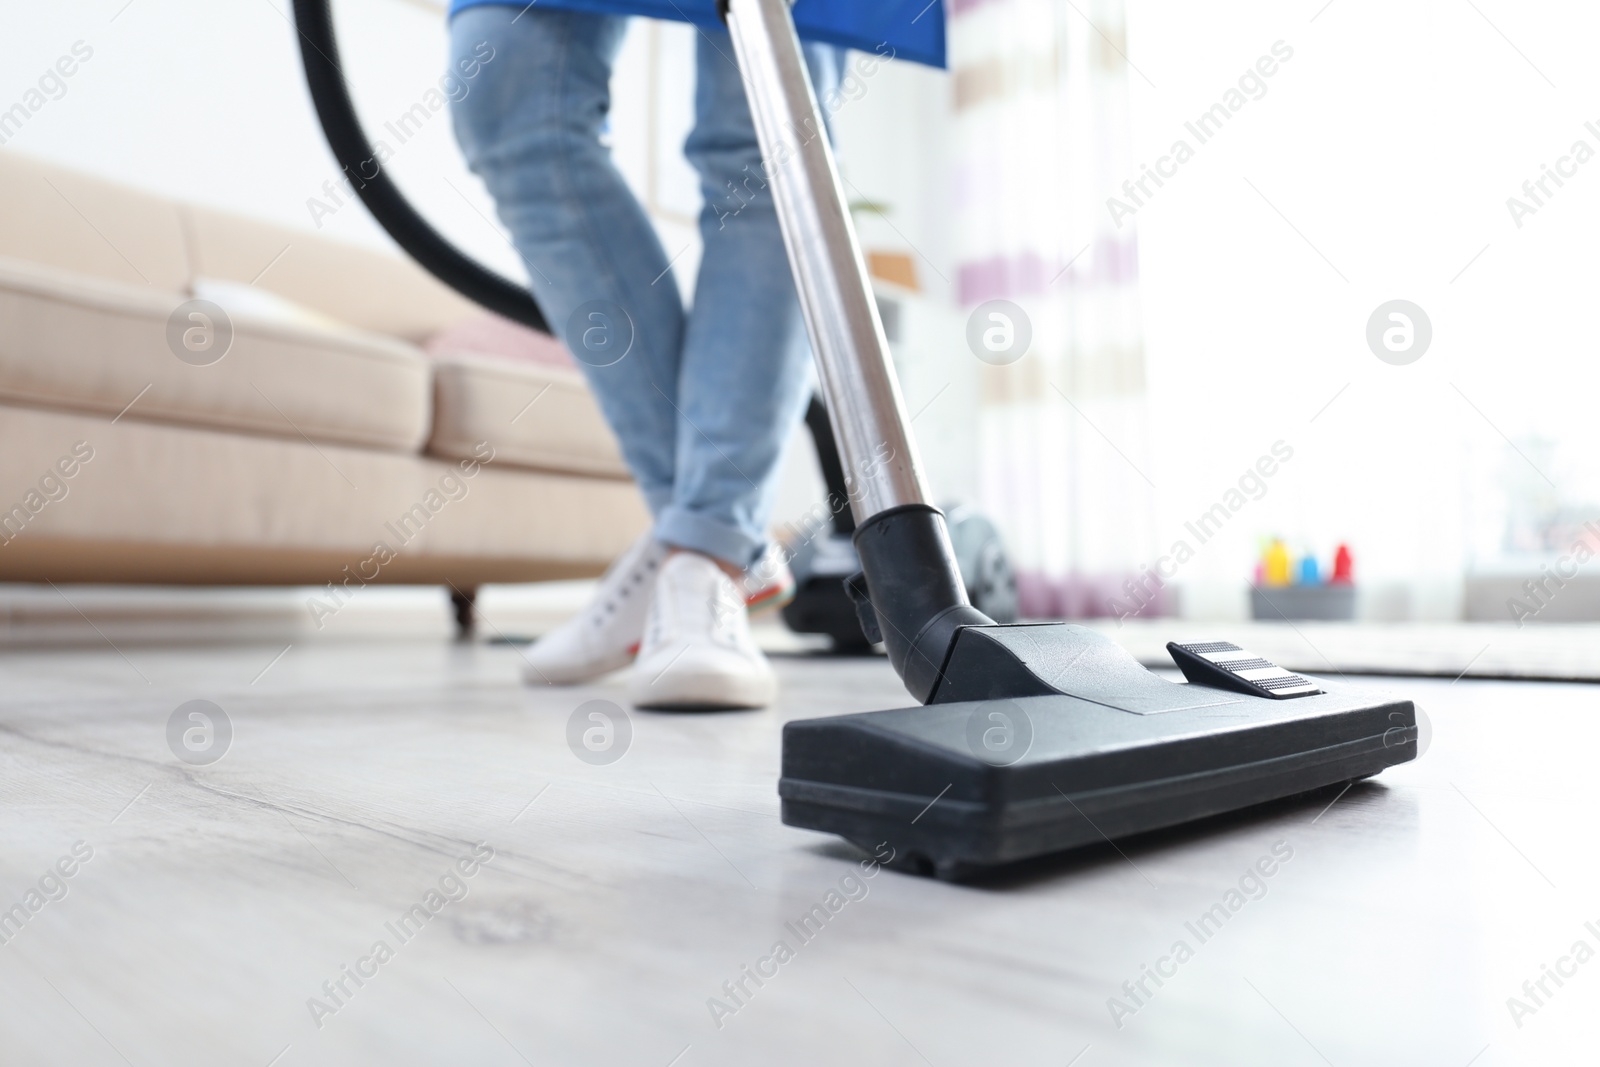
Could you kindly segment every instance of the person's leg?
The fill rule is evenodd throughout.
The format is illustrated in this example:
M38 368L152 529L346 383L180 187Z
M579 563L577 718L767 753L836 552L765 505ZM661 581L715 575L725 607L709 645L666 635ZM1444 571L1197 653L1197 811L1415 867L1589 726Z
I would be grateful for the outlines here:
M619 18L532 8L483 6L466 9L451 20L452 70L477 69L464 95L451 101L455 134L471 169L483 179L527 269L533 292L550 325L577 357L651 512L663 509L673 492L677 413L671 399L676 390L684 316L680 294L665 273L668 262L653 228L601 142L609 107L609 79L627 22ZM651 588L666 550L647 533L609 569L586 609L524 651L524 677L531 685L580 683L630 663L642 632ZM632 334L630 349L618 360L619 331Z
M524 260L540 307L580 361L651 510L660 512L672 495L678 414L675 404L684 315L655 232L600 141L609 105L609 77L625 23L619 19L567 12L493 6L468 9L451 21L452 69L461 72L466 93L452 101L456 136L473 170L483 178ZM524 651L524 678L532 684L580 683L629 663L639 643L656 574L667 552L647 533L608 569L586 609ZM789 574L783 567L741 592L751 600L777 602ZM631 350L618 360L616 312L608 323L605 305L624 309L633 334Z
M809 355L790 269L742 83L726 34L702 33L699 40L696 126L685 147L701 178L705 202L700 222L704 251L685 339L677 398L680 415L673 497L657 518L657 537L682 551L666 560L658 577L629 689L634 704L647 707L764 706L776 696L776 678L750 634L744 600L728 572L751 566L766 544L773 483L784 446L798 422L809 392ZM839 51L813 48L808 55L820 95L829 92L838 74Z
M452 62L476 61L481 69L451 108L456 137L472 170L483 179L529 273L533 293L552 327L577 358L651 511L659 514L673 495L678 414L674 401L679 381L684 315L680 293L667 275L668 261L650 221L624 181L601 139L610 105L609 80L626 25L625 19L564 11L491 5L468 8L451 19ZM631 328L631 348L621 354Z
M810 393L810 357L786 251L731 42L725 33L703 32L698 37L696 123L684 149L700 176L705 203L699 220L704 250L684 338L677 401L679 413L673 496L658 518L657 535L662 541L747 568L766 544L774 481L783 450L801 416ZM806 57L820 98L837 85L843 60L843 50L809 44Z

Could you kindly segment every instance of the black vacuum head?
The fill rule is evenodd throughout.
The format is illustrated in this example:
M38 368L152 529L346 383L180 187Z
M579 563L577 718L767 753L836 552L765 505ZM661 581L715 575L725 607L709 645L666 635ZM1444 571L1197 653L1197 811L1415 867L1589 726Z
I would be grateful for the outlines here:
M1189 682L1171 682L1147 671L1110 640L1080 626L972 627L961 632L933 702L926 706L789 722L783 733L782 818L786 824L833 833L881 855L886 842L900 867L956 880L1014 862L1190 821L1370 775L1415 756L1416 721L1413 702L1294 674L1225 642L1169 647ZM1046 692L1013 696L983 694L983 679L1016 674L996 667L996 657L1024 667Z

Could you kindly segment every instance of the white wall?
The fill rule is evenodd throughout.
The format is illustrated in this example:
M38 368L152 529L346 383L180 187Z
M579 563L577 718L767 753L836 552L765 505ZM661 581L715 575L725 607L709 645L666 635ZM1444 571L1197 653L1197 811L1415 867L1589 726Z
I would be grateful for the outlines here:
M1139 214L1145 316L1165 511L1170 524L1198 511L1275 438L1293 442L1297 456L1225 550L1195 561L1192 578L1236 583L1246 572L1255 535L1278 531L1326 550L1332 538L1351 538L1366 576L1448 586L1468 564L1483 565L1497 539L1505 484L1534 473L1504 443L1508 436L1532 456L1538 436L1561 442L1538 460L1563 499L1600 517L1593 297L1600 275L1592 243L1600 217L1600 160L1591 163L1519 230L1505 201L1581 136L1600 151L1600 136L1584 131L1600 79L1589 52L1600 25L1592 4L1392 4L1361 0L1195 5L1166 0L1130 0L1130 57L1146 77L1132 76L1136 151L1149 163L1278 39L1295 49L1262 100L1250 102ZM1364 343L1365 320L1380 302L1399 297L1419 303L1434 322L1433 348L1411 367L1379 363Z
M323 188L340 173L327 149L305 90L286 0L212 3L192 0L85 0L77 3L12 5L0 43L0 107L19 99L45 69L80 39L94 49L93 58L68 82L68 92L35 115L3 148L36 155L184 199L204 202L347 240L393 247L358 204L317 219L307 201L331 202ZM631 33L618 68L615 117L619 161L642 195L661 208L664 240L676 251L690 234L684 218L694 210L692 177L674 151L685 111L666 93L655 117L661 157L652 171L648 134L652 125L648 72L665 84L688 77L692 31L677 25ZM418 102L444 71L447 41L442 7L422 0L337 0L335 12L343 50L342 63L370 134ZM425 214L470 253L511 274L521 269L493 218L492 206L461 160L443 110L398 150L391 164L398 179ZM655 36L658 55L653 68L647 53Z

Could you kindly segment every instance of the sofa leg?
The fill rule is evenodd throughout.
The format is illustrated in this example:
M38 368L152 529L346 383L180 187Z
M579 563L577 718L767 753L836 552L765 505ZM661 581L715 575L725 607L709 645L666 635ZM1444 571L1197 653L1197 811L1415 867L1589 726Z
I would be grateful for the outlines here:
M477 588L470 588L464 591L451 585L450 590L450 598L455 621L457 638L463 640L469 639L475 634L476 624L475 604L477 593Z

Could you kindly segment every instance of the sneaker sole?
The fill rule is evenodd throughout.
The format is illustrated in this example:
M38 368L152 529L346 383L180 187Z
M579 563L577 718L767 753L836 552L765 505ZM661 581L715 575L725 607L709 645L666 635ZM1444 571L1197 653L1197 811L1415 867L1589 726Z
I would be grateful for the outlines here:
M779 609L793 601L796 591L796 585L792 581L783 585L776 585L758 591L745 601L748 613L752 616L763 614Z
M630 690L630 701L636 708L654 710L694 711L699 710L754 710L770 706L777 697L777 681L771 674L759 678L731 679L725 675L698 675L684 673L670 679L660 679L641 691Z

